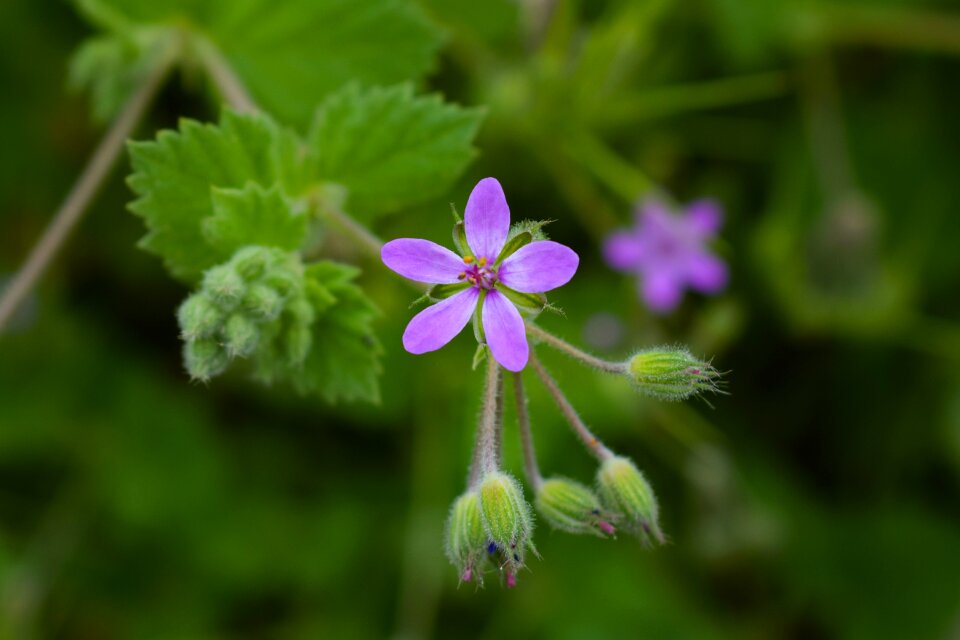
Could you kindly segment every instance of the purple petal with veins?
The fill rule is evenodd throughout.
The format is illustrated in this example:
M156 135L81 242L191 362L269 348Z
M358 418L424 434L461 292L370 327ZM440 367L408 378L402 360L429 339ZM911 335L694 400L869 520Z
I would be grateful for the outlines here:
M491 262L495 260L503 247L508 236L510 224L510 213L503 190L499 182L493 178L485 178L476 185L470 195L465 209L464 220L467 241L476 259L485 258Z
M461 332L473 314L479 294L479 289L471 287L420 312L408 324L402 338L405 350L413 354L420 354L436 350L444 346Z
M529 355L529 347L526 339L524 323L517 308L501 293L492 289L487 294L483 303L482 320L486 341L495 360L508 370L515 372L521 371L526 365Z
M390 241L384 245L381 251L381 259L388 268L405 277L416 281L434 284L450 284L458 282L464 270L464 263L457 254L431 241L420 239L403 238Z
M577 269L579 262L579 256L568 247L553 241L536 241L522 247L504 260L499 269L498 276L501 282L508 287L524 293L541 293L561 286L570 281Z

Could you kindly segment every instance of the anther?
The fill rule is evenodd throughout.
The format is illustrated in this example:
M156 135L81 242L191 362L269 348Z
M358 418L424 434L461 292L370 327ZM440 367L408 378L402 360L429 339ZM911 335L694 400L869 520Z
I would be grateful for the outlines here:
M480 267L485 267L487 263L487 259L486 257L483 257L479 258L478 263Z
M464 263L469 265L470 264L474 262L474 257L469 255L463 258Z

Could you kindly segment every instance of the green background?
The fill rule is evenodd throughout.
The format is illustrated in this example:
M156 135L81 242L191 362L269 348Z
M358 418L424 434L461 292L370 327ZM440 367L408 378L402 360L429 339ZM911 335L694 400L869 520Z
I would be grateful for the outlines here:
M423 86L462 104L489 108L477 145L482 153L448 197L375 223L380 237L425 237L449 245L449 201L461 208L475 180L492 174L502 181L515 218L554 219L549 232L582 255L575 280L550 298L566 315L544 317L543 326L612 359L647 345L685 343L726 373L728 394L680 405L646 400L628 386L545 351L542 356L589 424L616 450L634 458L657 490L668 545L649 552L629 537L607 542L537 529L540 552L514 591L460 585L442 553L442 530L448 504L463 490L483 375L472 371L469 331L437 354L411 357L399 345L413 295L381 265L342 248L365 271L360 281L383 312L377 328L386 349L381 405L328 405L281 388L261 388L236 372L203 385L190 383L182 368L174 309L188 292L165 273L158 259L135 248L143 223L127 212L126 158L0 346L0 638L744 638L943 639L960 637L960 167L960 10L952 2L733 2L729 0L558 3L548 21L520 14L515 3L430 0L423 7L447 33L439 60ZM0 17L0 274L14 272L99 139L86 97L65 91L68 57L91 31L64 2L6 0ZM683 202L712 194L724 203L728 218L717 249L731 265L731 286L715 299L692 295L668 318L651 317L636 298L634 282L604 267L598 247L603 235L630 219L634 194L656 183ZM595 468L531 377L533 425L543 469L589 481ZM215 109L178 76L165 89L137 137L174 125L178 116L215 119ZM508 411L507 463L519 474L515 427Z

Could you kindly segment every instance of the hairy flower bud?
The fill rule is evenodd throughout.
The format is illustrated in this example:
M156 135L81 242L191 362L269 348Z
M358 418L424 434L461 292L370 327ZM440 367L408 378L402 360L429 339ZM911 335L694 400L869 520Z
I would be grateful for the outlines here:
M478 490L482 522L489 541L488 551L492 554L498 551L502 554L502 567L506 572L507 586L514 586L516 579L516 572L523 566L526 547L532 546L531 537L533 526L531 510L523 495L520 485L513 477L499 471L485 475Z
M535 504L540 514L553 528L576 534L593 534L601 537L614 536L615 530L611 522L614 517L603 508L599 499L590 489L580 483L564 478L552 478L544 481L537 494Z
M248 356L257 348L260 338L260 331L256 322L247 316L236 312L228 319L224 326L223 331L227 353L231 358Z
M187 298L180 306L177 313L178 320L181 330L182 337L187 340L210 337L218 330L223 320L223 314L214 301L207 295L203 293L197 293Z
M231 260L237 273L245 280L249 282L258 278L263 274L269 263L272 257L270 250L257 246L251 246L240 249Z
M687 349L676 347L667 347L640 351L627 362L628 374L643 392L661 399L679 401L704 391L717 391L717 384L720 374L710 364L695 357Z
M288 328L285 337L285 345L287 361L290 366L297 366L303 363L309 353L313 339L312 332L309 325L295 324Z
M244 307L264 321L271 321L277 318L283 310L284 304L284 300L277 291L267 285L259 283L253 283L248 289L243 299Z
M234 269L232 264L228 263L210 269L205 273L202 286L204 291L208 293L218 303L222 305L234 305L244 293L246 284L240 274Z
M446 530L446 556L458 569L461 581L470 582L475 578L482 584L482 573L480 569L486 557L488 543L487 536L482 523L478 496L476 492L470 491L457 498L450 510Z
M658 524L658 505L652 489L642 474L630 459L623 457L613 457L603 462L598 472L598 487L603 503L613 512L619 516L618 522L623 529L637 536L644 544L663 543L664 538Z
M186 367L191 377L205 382L211 378L223 372L229 363L230 358L225 349L214 339L207 338L185 342L184 347L184 359Z

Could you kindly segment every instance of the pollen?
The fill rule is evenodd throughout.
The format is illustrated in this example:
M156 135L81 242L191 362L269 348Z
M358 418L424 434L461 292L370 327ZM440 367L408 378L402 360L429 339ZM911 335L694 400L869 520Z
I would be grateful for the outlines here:
M469 255L463 258L464 263L469 265L473 263L474 261L474 257Z
M487 263L487 259L486 257L483 257L479 258L478 263L480 267L485 267Z

